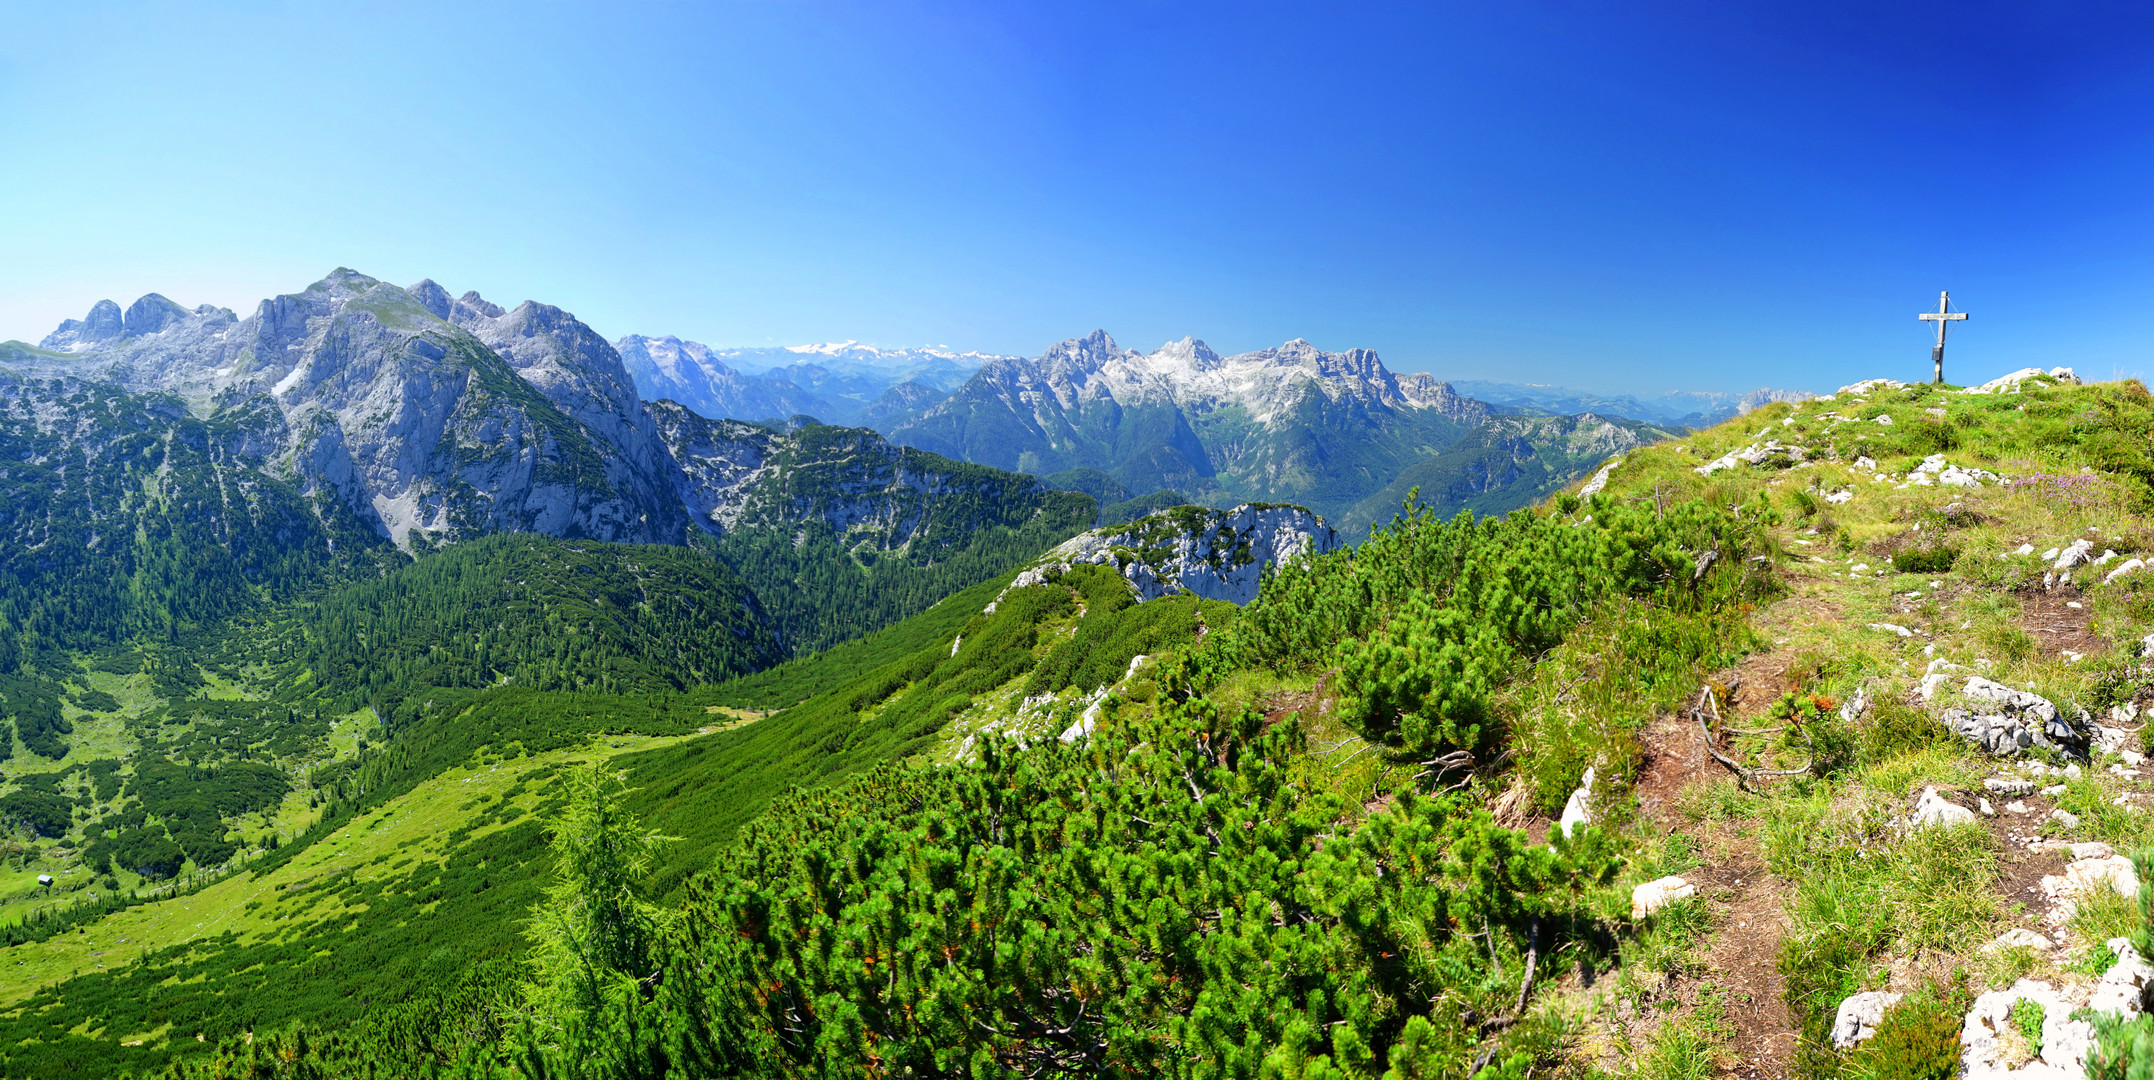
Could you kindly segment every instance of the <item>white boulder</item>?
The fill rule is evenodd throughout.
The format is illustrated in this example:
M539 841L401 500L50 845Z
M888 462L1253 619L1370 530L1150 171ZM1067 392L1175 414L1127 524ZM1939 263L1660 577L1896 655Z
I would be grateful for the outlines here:
M2076 1080L2083 1076L2085 1058L2094 1041L2093 1025L2069 1018L2076 1005L2047 982L2022 978L2009 989L1981 994L1964 1020L1961 1036L1963 1077L1967 1080L2002 1080L2007 1077L2046 1080ZM2006 1040L2002 1037L2010 1028L2009 1016L2014 1005L2028 1001L2043 1008L2041 1057L2016 1070L2006 1064Z
M1911 825L1917 828L1935 825L1947 826L1971 823L1977 820L1976 812L1951 802L1940 795L1934 787L1926 787L1918 800L1910 821Z
M1575 828L1589 826L1593 823L1591 804L1596 776L1595 768L1589 766L1584 772L1580 785L1569 798L1559 822L1559 828L1565 838L1572 838Z
M1696 894L1696 887L1679 876L1671 876L1640 884L1632 890L1632 919L1640 919Z
M2090 561L2093 557L2093 542L2082 538L2063 548L2055 558L2052 569L2062 571Z
M1859 1043L1875 1035L1884 1012L1903 998L1902 994L1883 991L1870 991L1853 995L1843 1000L1838 1008L1832 1031L1832 1039L1835 1046L1843 1050L1851 1049Z
M2088 1002L2087 1008L2099 1012L2108 1012L2130 1017L2147 1009L2150 985L2154 985L2154 969L2139 955L2128 938L2111 938L2105 943L2117 959L2101 977Z

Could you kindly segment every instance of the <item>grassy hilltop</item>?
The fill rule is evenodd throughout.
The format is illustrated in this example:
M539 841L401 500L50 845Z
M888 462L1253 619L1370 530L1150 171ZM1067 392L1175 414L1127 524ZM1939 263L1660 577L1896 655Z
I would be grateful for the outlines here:
M8 911L47 910L7 947L2 1074L638 1076L866 1074L1281 1076L1950 1076L1971 999L2031 976L2081 996L2148 922L2134 897L2092 888L2063 912L2041 883L2102 844L2128 854L2154 842L2154 782L2136 760L2154 679L2142 649L2153 615L2154 535L2154 402L2137 383L2076 386L2040 378L1994 395L1886 385L1751 415L1628 453L1589 498L1570 492L1502 519L1440 520L1411 506L1364 545L1284 569L1246 609L1179 597L1136 604L1113 571L1086 566L1019 588L1005 574L870 637L716 686L677 688L725 656L685 649L635 616L602 636L627 695L564 672L560 690L424 684L422 659L465 666L458 623L406 606L440 643L401 658L384 711L303 713L298 699L248 706L214 723L306 732L316 768L256 808L223 874L114 880L132 901L59 919L20 881ZM2083 757L2041 747L2003 763L1940 720L1977 675L2045 698L2069 724L2120 728ZM99 673L68 711L76 748L135 739L174 708L143 673ZM125 814L143 770L80 770L48 783L63 813ZM1857 1050L1830 1041L1839 1002L1870 989L1904 994ZM1633 913L1634 886L1680 874L1697 894L1651 914ZM1554 827L1589 767L1596 779L1583 829ZM1905 825L1926 790L1963 811L1934 828ZM2016 1054L2038 1053L2042 1021L2015 1011ZM2049 947L1986 947L2013 928L2040 931ZM212 669L200 698L249 695ZM184 848L180 809L147 816ZM536 636L514 662L560 666ZM2092 561L2058 569L2079 539ZM2114 1057L2135 1035L2103 1028ZM591 762L626 785L587 781Z

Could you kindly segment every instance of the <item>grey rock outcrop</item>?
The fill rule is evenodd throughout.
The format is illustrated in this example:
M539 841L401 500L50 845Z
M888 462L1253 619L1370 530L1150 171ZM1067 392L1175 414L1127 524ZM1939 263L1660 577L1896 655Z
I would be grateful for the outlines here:
M1255 598L1265 568L1328 552L1339 546L1338 534L1312 511L1292 506L1249 504L1222 511L1189 506L1159 512L1127 524L1089 531L1061 544L1012 581L1010 589L1038 584L1079 564L1115 566L1143 601L1180 593L1244 604Z
M1881 991L1871 991L1853 995L1843 1000L1838 1007L1831 1035L1834 1045L1843 1050L1850 1049L1875 1035L1885 1011L1903 999L1903 994Z
M2039 746L2075 756L2085 756L2097 733L2087 725L2066 719L2048 699L1977 676L1968 679L1962 691L1969 707L1946 709L1941 718L1947 727L1988 752L2003 756L2014 756Z
M1744 465L1784 468L1806 461L1808 452L1805 447L1768 439L1729 453L1693 470L1700 476L1710 476L1715 472Z

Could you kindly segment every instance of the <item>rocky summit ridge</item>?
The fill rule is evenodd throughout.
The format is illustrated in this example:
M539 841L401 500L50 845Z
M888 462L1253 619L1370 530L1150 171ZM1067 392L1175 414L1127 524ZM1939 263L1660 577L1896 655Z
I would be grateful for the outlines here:
M1169 489L1210 505L1281 499L1339 513L1383 485L1404 465L1456 439L1493 415L1489 407L1426 375L1396 375L1369 349L1326 352L1301 339L1254 352L1222 357L1199 339L1185 338L1148 353L1121 347L1103 330L1056 344L1035 360L992 360L947 398L890 428L893 439L948 455L1046 476L1073 469L1103 470L1133 493Z
M770 523L783 500L769 500L759 516L734 505L757 483L778 482L771 468L723 469L712 461L802 461L802 447L838 445L749 425L713 426L676 405L645 400L620 350L567 311L531 300L507 310L472 291L456 296L429 279L404 288L341 268L301 292L263 300L248 317L207 305L191 310L154 293L125 308L102 300L82 319L65 321L35 349L17 345L0 348L0 369L64 395L66 386L93 383L162 401L226 426L236 454L308 494L334 497L385 538L407 549L499 531L641 543L682 543L697 531L723 536L730 523L752 516ZM878 515L883 484L897 484L911 499L936 488L918 477L939 467L931 455L914 455L907 475L842 476L842 498L791 502L794 523L812 518L838 529ZM862 458L850 443L833 451L845 462L895 460L900 453L869 431L850 441L879 444Z

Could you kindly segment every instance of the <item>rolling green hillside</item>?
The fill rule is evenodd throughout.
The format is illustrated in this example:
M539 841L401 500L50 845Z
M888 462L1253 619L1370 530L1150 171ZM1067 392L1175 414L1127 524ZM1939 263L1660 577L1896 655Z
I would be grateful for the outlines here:
M1088 565L1046 584L1005 591L992 614L980 610L995 592L968 590L937 609L874 637L802 662L786 683L821 687L817 695L745 727L624 761L636 791L628 805L661 832L681 838L652 879L655 891L669 893L711 861L735 832L790 786L819 787L868 769L936 751L949 737L946 732L1005 715L1017 700L1033 699L1035 729L1068 712L1075 695L1117 683L1134 655L1194 642L1200 621L1223 624L1233 618L1233 605L1176 596L1137 605L1127 583L1110 571ZM904 639L919 646L898 656L891 646ZM720 686L715 695L733 698L739 693Z
M2154 701L2142 640L2154 632L2154 402L2136 382L2082 387L2041 379L2000 395L1881 384L1630 450L1593 497L1567 493L1500 518L1444 517L1412 504L1361 544L1279 567L1245 609L1176 595L1140 604L1116 563L1000 574L890 628L722 684L643 694L436 686L393 698L382 716L314 714L264 666L209 658L189 700L161 700L155 674L99 672L67 692L68 738L99 753L1 765L23 826L61 830L16 865L76 866L68 903L16 928L5 1075L171 1067L192 1075L802 1076L848 1074L1597 1077L1706 1075L1757 1060L1776 1076L1949 1075L1970 998L2031 975L2081 994L2154 915L2107 891L2053 912L2037 881L2073 860L2154 845L2135 718ZM2002 762L1956 733L1982 675L2056 704L2055 743ZM184 853L235 842L244 866L158 879L127 868L117 827L149 830ZM1828 1037L1841 999L1884 987L1907 995L1860 1050ZM89 903L73 849L108 839L122 902ZM1661 911L1633 909L1633 888L1674 874L1695 890ZM2151 1022L2086 1032L2125 1064ZM1908 822L1925 789L1961 808L1957 825ZM2002 930L2038 924L2050 951L1984 949ZM678 658L614 636L655 673ZM603 758L625 788L569 767Z

